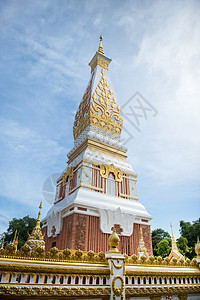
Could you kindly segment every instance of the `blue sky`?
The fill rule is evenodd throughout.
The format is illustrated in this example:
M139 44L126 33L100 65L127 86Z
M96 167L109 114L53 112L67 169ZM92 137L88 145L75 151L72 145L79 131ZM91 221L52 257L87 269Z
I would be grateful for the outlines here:
M200 23L200 1L57 1L27 1L0 1L0 99L1 103L0 150L1 163L0 186L0 232L6 230L9 219L28 215L36 217L44 183L48 176L62 171L66 165L68 151L73 147L73 137L72 132L74 116L90 77L90 69L88 64L97 49L100 33L104 36L103 44L106 55L112 59L110 67L110 76L121 106L138 90L143 96L159 113L154 117L150 115L146 120L141 120L141 132L136 132L126 120L124 127L135 135L127 144L129 161L138 174L139 199L153 216L152 229L160 227L170 232L170 221L178 238L180 220L191 221L199 219L200 131L200 120L199 116L200 106L200 37L199 33ZM43 217L50 206L44 199Z

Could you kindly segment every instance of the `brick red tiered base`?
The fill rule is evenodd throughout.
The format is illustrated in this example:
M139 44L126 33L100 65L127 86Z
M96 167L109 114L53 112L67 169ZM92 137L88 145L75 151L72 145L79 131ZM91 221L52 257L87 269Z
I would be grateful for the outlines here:
M101 251L105 252L109 250L108 242L109 234L104 233L100 230L99 217L74 213L63 219L63 224L61 233L55 237L48 238L47 233L47 229L43 227L43 234L46 233L44 238L46 246L46 251L49 251L52 246L56 246L60 250L68 248L77 250L78 249L85 251L93 250L96 254ZM121 241L118 248L120 252L130 255L137 254L137 250L139 242L140 234L140 226L142 227L143 237L147 250L149 255L152 255L152 247L150 225L133 224L133 234L130 236L123 236L118 233Z

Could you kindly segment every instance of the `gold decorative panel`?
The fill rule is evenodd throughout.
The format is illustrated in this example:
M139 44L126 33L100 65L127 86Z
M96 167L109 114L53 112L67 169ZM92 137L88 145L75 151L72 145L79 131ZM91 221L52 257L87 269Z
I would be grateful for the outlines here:
M63 185L66 183L67 179L68 175L69 177L69 181L72 180L73 176L73 174L74 168L72 167L68 168L70 167L68 167L66 172L64 173L63 178Z
M100 175L105 178L108 178L108 175L111 171L114 174L115 178L116 181L120 182L122 181L123 171L122 172L119 168L115 168L113 164L109 165L105 164L101 165L100 166Z
M120 136L122 131L123 123L121 112L121 109L119 105L117 105L117 99L112 96L113 92L110 87L106 79L104 68L102 68L102 75L100 80L91 99L91 87L93 79L94 73L92 75L90 83L84 95L83 100L80 104L79 109L76 114L75 119L73 130L75 141L81 133L90 125L92 125Z

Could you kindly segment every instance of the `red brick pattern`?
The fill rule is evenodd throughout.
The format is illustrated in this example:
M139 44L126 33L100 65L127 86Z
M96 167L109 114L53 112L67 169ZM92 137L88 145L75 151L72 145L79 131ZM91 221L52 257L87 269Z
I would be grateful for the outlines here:
M105 252L109 250L108 242L109 234L103 233L100 229L100 221L99 217L91 216L77 213L73 213L63 219L62 232L54 238L52 237L48 238L46 232L46 228L44 228L43 233L45 233L45 237L46 251L49 251L52 246L52 243L56 241L56 247L61 250L66 248L78 250L79 249L86 251L92 250L97 253L101 251ZM121 240L118 249L123 253L130 255L137 254L137 249L139 244L140 232L140 226L142 226L143 238L149 255L152 255L152 247L150 225L145 225L133 224L133 234L130 236L122 236L119 234Z

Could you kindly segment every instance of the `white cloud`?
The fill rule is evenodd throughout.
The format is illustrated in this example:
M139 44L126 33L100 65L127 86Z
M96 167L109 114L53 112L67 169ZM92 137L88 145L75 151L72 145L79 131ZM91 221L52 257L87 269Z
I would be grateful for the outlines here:
M48 174L53 168L56 169L56 163L58 163L60 155L61 156L65 157L66 152L66 148L59 144L59 142L50 138L41 136L37 133L13 121L7 120L2 118L0 122L1 149L6 153L6 158L0 174L1 180L1 196L12 199L18 199L17 201L24 203L30 202L28 203L34 206L34 204L41 198L42 192L42 185ZM47 171L43 170L44 167Z
M1 118L0 121L0 132L2 144L6 147L12 152L16 154L26 155L27 152L30 157L36 156L34 158L40 160L40 163L45 163L55 158L67 150L62 146L56 140L50 139L47 137L42 137L40 134L33 131L26 127L21 125L14 121L8 120Z
M182 7L180 2L169 8L167 2L159 2L155 1L153 7L143 11L145 12L143 17L148 25L142 35L137 55L133 57L132 64L127 65L133 71L143 68L145 79L145 90L150 93L148 97L153 99L155 107L158 109L158 116L153 120L148 120L145 127L136 139L138 151L132 152L132 159L140 161L140 167L166 184L172 183L179 178L182 182L186 180L190 177L197 178L199 171L199 163L200 141L199 131L200 129L200 120L199 116L200 106L199 97L200 99L200 55L198 50L200 46L200 37L199 33L200 23L199 15L193 5L183 5ZM133 30L140 31L136 28L139 17L135 19L131 16L132 11L124 16L118 23L120 26L124 26L129 34ZM148 144L148 155L145 148L139 147L145 143ZM146 158L144 163L138 158L142 156ZM134 142L126 146L131 147L135 146ZM141 74L138 80L143 81ZM152 13L152 19L147 18Z

